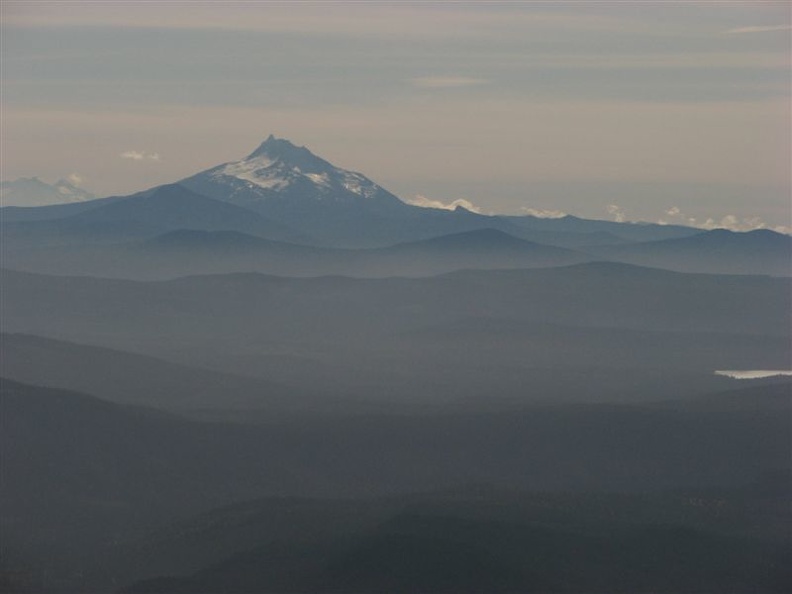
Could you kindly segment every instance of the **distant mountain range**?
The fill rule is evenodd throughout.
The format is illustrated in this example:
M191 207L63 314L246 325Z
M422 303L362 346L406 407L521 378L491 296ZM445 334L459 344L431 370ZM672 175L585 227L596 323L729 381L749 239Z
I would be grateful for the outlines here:
M717 229L691 236L625 245L599 246L591 248L590 252L606 259L685 272L705 272L726 274L742 271L773 274L781 276L792 274L792 237L767 230L759 230L737 233L722 229Z
M338 274L357 276L428 275L468 268L526 268L556 266L599 260L615 261L688 272L789 275L792 238L769 231L738 233L723 230L707 231L681 226L627 223L581 219L573 216L550 218L481 215L459 207L453 211L408 205L360 173L337 168L304 148L271 136L246 158L214 167L183 180L130 195L43 206L2 208L1 227L5 242L5 267L45 273L82 274L142 279L171 278L184 275L250 271L299 276ZM59 192L78 192L61 184ZM27 179L28 185L47 185Z

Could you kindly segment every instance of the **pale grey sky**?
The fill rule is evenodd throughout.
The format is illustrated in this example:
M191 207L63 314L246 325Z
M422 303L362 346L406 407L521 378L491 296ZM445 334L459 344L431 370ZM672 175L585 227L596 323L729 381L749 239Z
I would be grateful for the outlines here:
M2 1L2 179L36 175L50 181L76 172L89 190L102 195L127 193L181 178L213 165L242 157L270 133L293 140L342 167L360 171L403 198L446 203L464 199L486 212L562 211L587 217L729 225L733 227L790 227L790 4L786 2L239 2L16 2Z

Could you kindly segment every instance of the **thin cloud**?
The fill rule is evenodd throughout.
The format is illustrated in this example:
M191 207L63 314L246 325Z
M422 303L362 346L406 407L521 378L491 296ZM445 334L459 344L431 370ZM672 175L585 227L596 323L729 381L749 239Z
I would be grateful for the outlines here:
M379 39L386 37L438 38L467 36L486 39L493 36L518 38L524 36L527 28L542 31L555 27L576 31L643 31L648 27L640 20L578 12L565 14L550 10L525 10L520 7L509 9L483 10L477 6L457 5L453 11L439 4L425 3L311 3L229 2L194 2L186 12L179 2L161 3L156 11L139 10L136 2L49 3L40 7L36 3L26 2L25 10L9 11L8 24L23 26L101 26L186 29L214 29L309 34L331 34Z
M781 31L788 31L792 30L792 25L785 25L759 26L751 26L736 28L725 31L728 34L742 34L759 33Z
M441 76L435 76L433 77L419 77L411 79L412 85L419 88L429 88L433 89L444 88L455 88L482 85L487 83L488 81L484 79L465 77Z
M147 160L160 161L160 155L155 152L139 151L129 150L131 151L126 151L120 154L121 158L137 161Z
M466 199L457 199L449 203L443 203L442 201L431 199L419 194L412 199L405 200L407 203L416 206L427 208L431 208L449 210L453 210L460 206L469 211L477 213L481 213L481 209Z
M606 206L607 212L612 215L615 222L626 222L626 214L623 209L619 206L615 204L610 204Z
M67 176L67 180L73 185L77 187L81 186L81 184L85 181L84 177L76 173L72 173Z

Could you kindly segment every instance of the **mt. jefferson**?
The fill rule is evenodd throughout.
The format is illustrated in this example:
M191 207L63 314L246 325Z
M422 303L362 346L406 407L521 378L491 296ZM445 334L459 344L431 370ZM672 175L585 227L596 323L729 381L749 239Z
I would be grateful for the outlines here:
M290 216L298 211L335 210L346 207L390 214L407 206L396 197L361 174L339 168L316 156L304 147L299 147L284 139L277 139L271 134L258 148L244 159L220 165L182 180L180 184L200 194L272 215Z

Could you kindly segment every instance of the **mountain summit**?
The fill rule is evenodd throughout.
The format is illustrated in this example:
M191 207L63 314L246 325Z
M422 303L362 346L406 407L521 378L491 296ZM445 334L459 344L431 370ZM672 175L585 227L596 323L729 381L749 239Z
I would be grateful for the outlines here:
M311 212L344 210L350 207L372 211L380 211L385 214L406 206L396 197L361 174L339 168L315 155L308 149L270 135L259 147L244 159L223 164L182 180L180 184L200 194L229 202L286 220Z
M288 140L277 138L271 134L244 160L249 160L264 157L286 161L294 163L302 162L305 167L313 167L330 164L316 156L303 146L296 146Z

